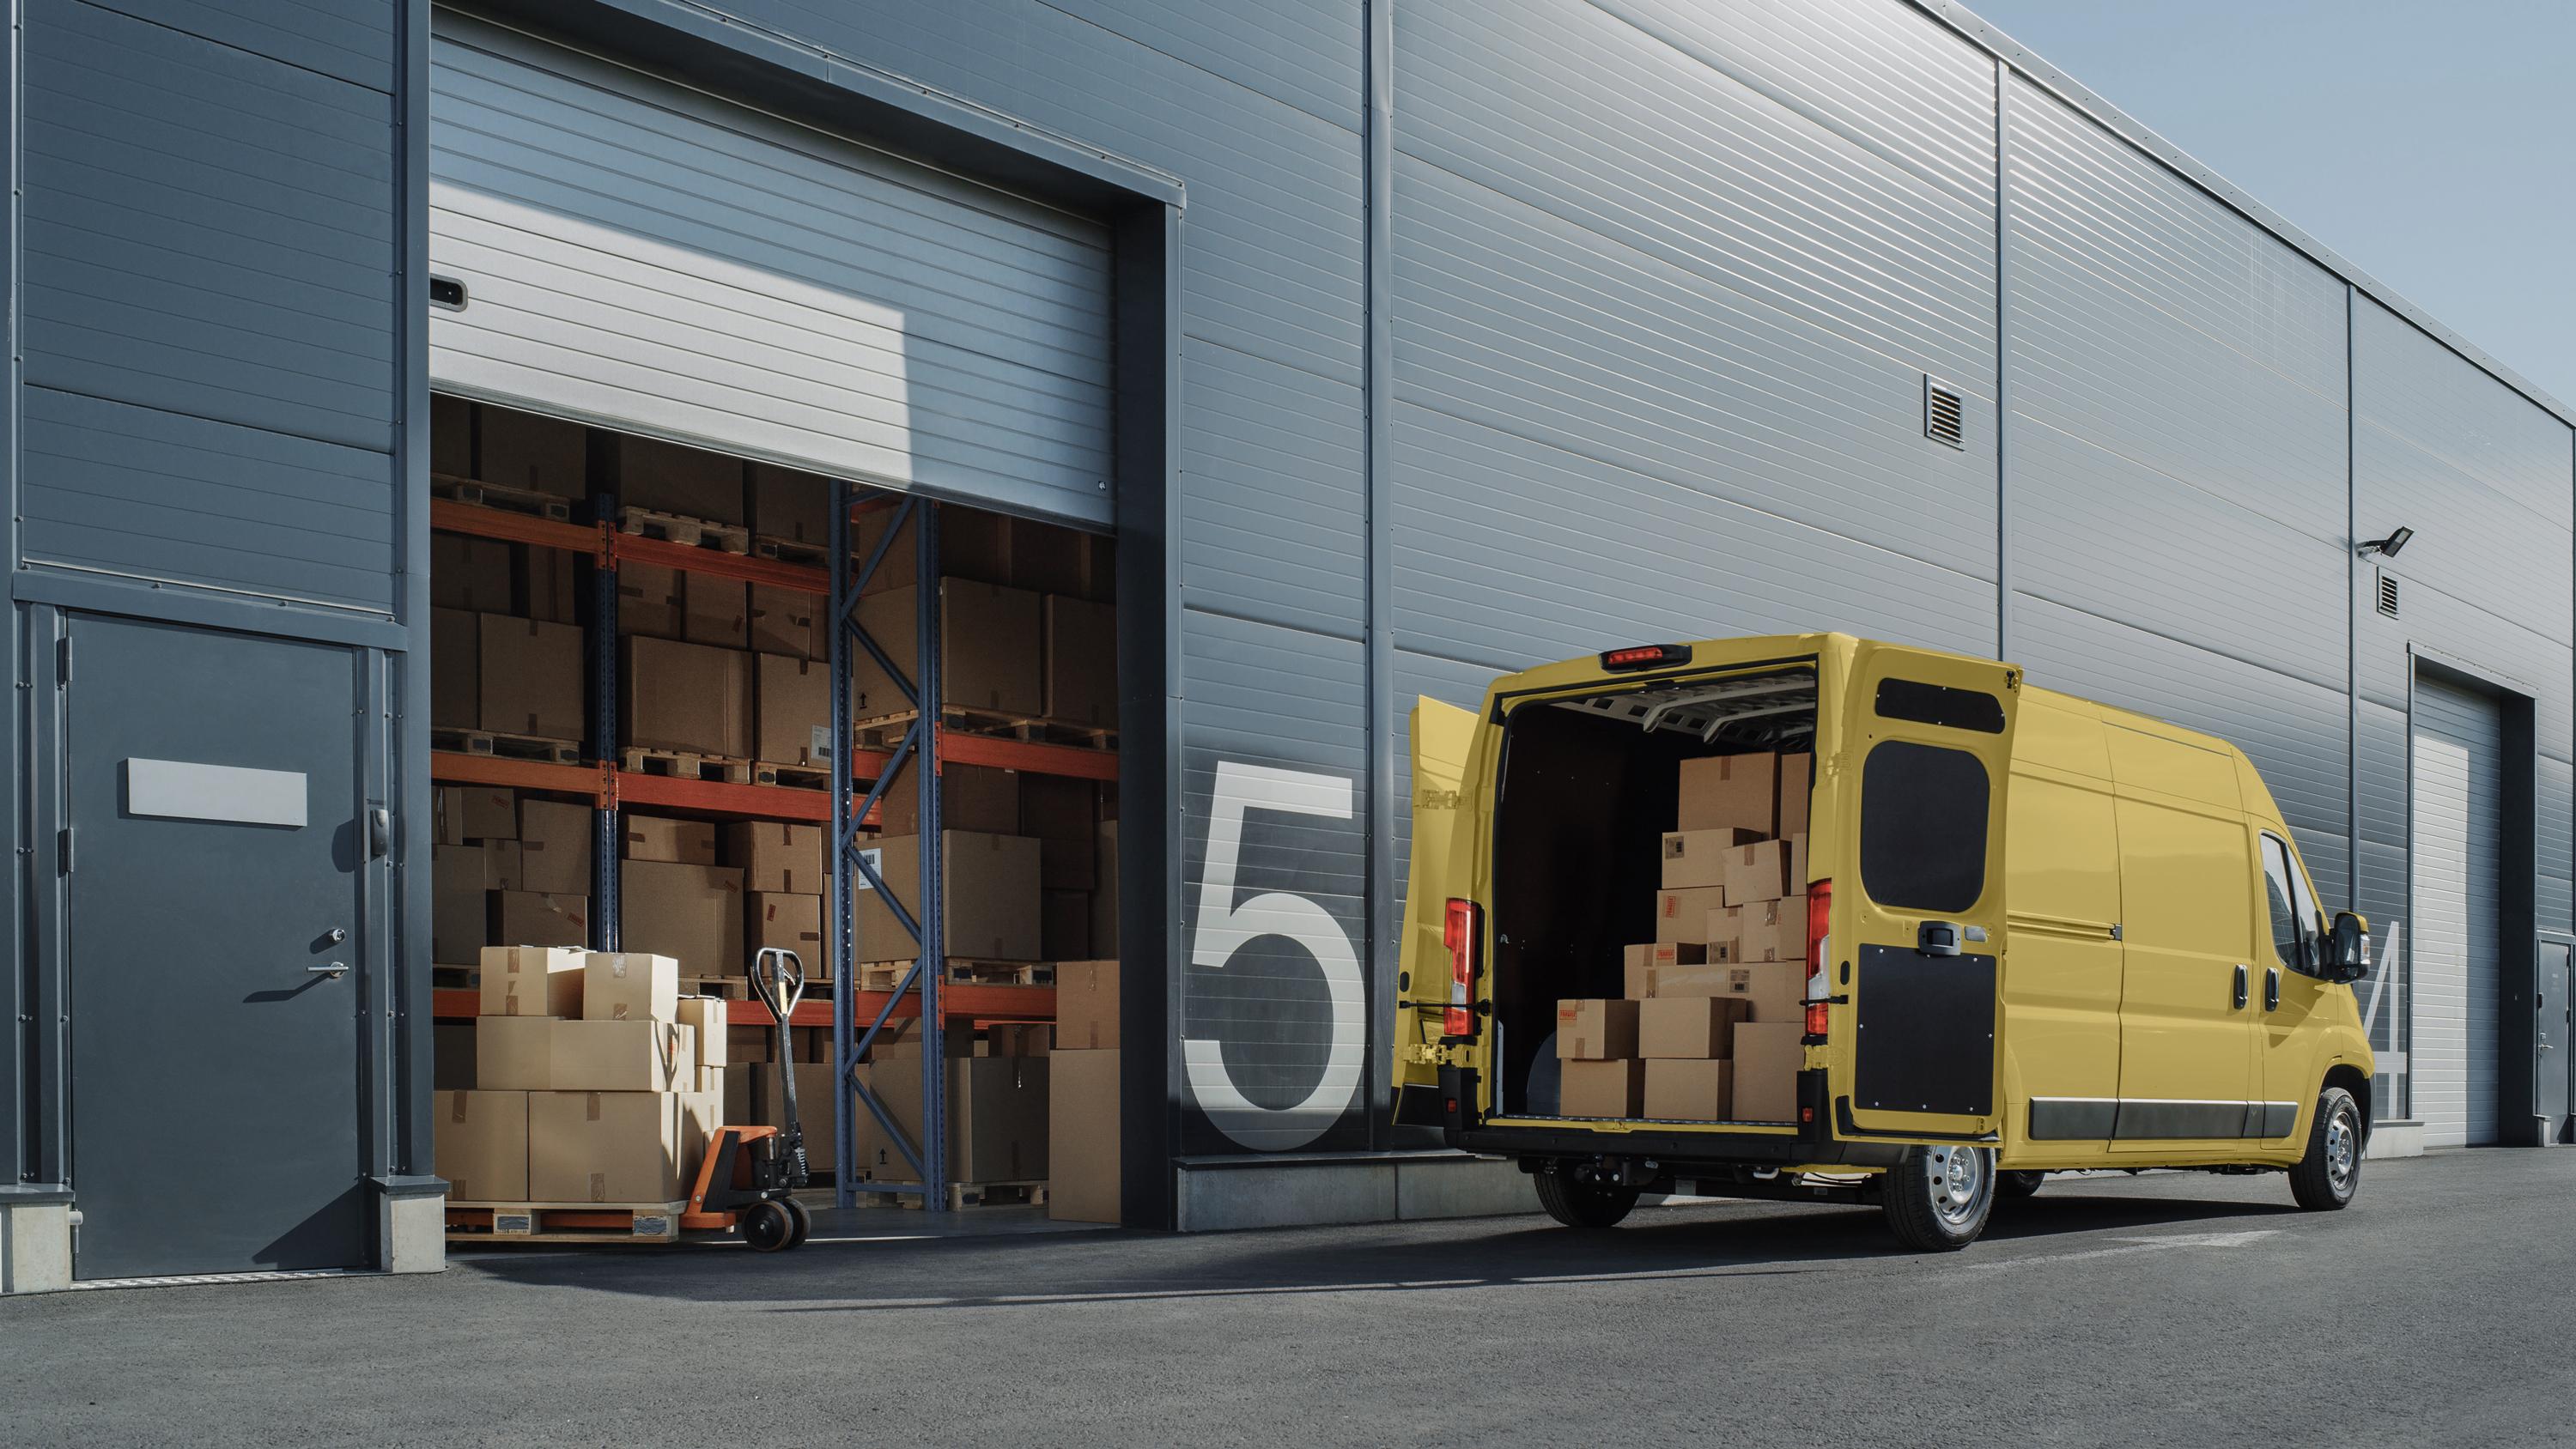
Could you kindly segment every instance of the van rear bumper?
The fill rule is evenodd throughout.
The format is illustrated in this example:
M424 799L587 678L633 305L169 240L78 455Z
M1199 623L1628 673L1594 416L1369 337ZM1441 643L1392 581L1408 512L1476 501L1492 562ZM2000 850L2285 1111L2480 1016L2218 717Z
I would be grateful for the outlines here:
M1577 1118L1562 1123L1495 1125L1468 1122L1464 1112L1448 1111L1442 1123L1445 1145L1469 1152L1523 1160L1617 1158L1654 1160L1662 1170L1688 1176L1693 1169L1737 1166L1836 1165L1885 1167L1901 1159L1907 1144L1834 1138L1813 1127L1801 1132L1659 1131L1647 1123L1592 1127ZM1473 1104L1477 1099L1477 1074L1465 1068L1442 1068L1439 1107ZM1826 1090L1823 1072L1801 1072L1800 1097L1821 1109ZM1808 1113L1810 1121L1828 1121L1822 1109Z

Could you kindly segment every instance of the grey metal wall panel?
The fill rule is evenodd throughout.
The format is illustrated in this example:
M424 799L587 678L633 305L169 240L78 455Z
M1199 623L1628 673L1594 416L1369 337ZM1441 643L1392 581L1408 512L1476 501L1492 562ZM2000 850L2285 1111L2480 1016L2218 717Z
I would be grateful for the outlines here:
M2547 757L2568 759L2571 734L2576 727L2576 660L2567 647L2523 623L2537 608L2520 609L2510 618L2476 607L2418 580L2401 579L2401 620L2391 621L2370 610L2361 613L2361 691L2366 700L2403 707L2409 646L2468 665L2472 673L2498 675L2511 689L2534 696L2538 752Z
M2576 581L2570 528L2506 495L2487 477L2470 474L2384 426L2365 410L2355 434L2355 507L2360 527L2371 537L2403 524L2419 530L2398 559L2377 563L2405 586L2431 587L2502 621L2539 634L2563 654L2576 627L2565 604Z
M236 49L274 58L305 69L388 93L394 90L394 66L399 19L397 6L385 0L113 0L105 7Z
M394 416L394 249L392 105L388 95L71 0L34 0L24 20L22 314L26 382L358 447L388 450Z
M384 454L33 386L21 395L21 536L28 561L131 574L386 613L394 612L394 490Z
M432 376L441 383L859 477L1095 522L1109 518L1108 245L1103 227L488 27L441 18L433 58L432 261L468 285L468 307L432 313Z
M1896 5L1850 0L1811 8L1796 47L1778 49L1781 32L1664 4L1491 6L1463 0L1419 0L1397 9L1398 150L1734 293L1742 303L1783 310L1989 397L1994 377L1992 63L1926 20ZM1870 91L1913 113L1907 122L1848 106L1820 115L1763 90L1765 79L1806 67L1805 92ZM1744 53L1768 54L1760 68L1742 63Z
M1362 94L1356 79L1362 66L1363 6L1356 0L1056 0L1053 7L1250 90L1355 131L1362 125Z
M2413 1050L2411 1056L2415 1114L2425 1122L2428 1147L2492 1141L2496 1134L2500 958L2500 860L2502 850L2502 726L2492 698L2421 678L2415 695L2413 902Z
M2405 438L2563 530L2576 523L2576 497L2571 497L2569 426L2385 308L2365 297L2359 300L2353 326L2355 408L2363 418Z
M1353 638L1366 596L1364 419L1349 408L1350 388L1314 374L1192 337L1183 346L1182 407L1191 424L1182 432L1182 593L1187 604Z
M2403 850L2408 837L2408 726L2405 708L2365 698L2359 705L2359 830L2366 847L2375 844ZM2398 881L2402 885L2403 867L2400 863Z
M2571 892L2576 892L2576 763L2544 756L2537 761L2536 855L2540 889L2536 923L2540 929L2568 930L2570 924Z

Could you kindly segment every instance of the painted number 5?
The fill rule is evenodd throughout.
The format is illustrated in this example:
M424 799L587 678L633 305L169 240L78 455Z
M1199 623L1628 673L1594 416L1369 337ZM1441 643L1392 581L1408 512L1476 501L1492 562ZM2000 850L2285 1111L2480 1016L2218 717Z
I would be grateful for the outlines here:
M1304 896L1274 890L1236 902L1235 886L1246 812L1255 809L1347 820L1353 815L1352 786L1346 778L1233 762L1220 762L1216 771L1197 915L1191 942L1191 963L1201 969L1221 969L1248 943L1259 936L1286 937L1310 953L1322 971L1331 1006L1331 1037L1323 1074L1306 1097L1291 1107L1267 1108L1250 1101L1233 1083L1219 1040L1183 1038L1181 1045L1190 1088L1212 1122L1230 1138L1258 1150L1288 1150L1310 1143L1338 1121L1359 1089L1366 1039L1364 984L1348 932L1317 902Z

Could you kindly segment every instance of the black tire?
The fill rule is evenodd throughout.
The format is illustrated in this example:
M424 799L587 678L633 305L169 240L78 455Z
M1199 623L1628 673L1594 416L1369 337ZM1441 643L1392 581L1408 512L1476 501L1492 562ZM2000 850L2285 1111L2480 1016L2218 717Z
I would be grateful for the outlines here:
M2327 1086L2321 1093L2313 1116L2307 1146L2301 1160L2288 1174L2297 1205L2309 1211L2334 1211L2346 1207L2357 1194L2362 1168L2363 1137L2358 1107L2352 1095L2343 1087Z
M1988 1222L1997 1185L1992 1150L1978 1147L1942 1145L1910 1147L1901 1161L1881 1174L1882 1206L1892 1232L1907 1248L1922 1252L1956 1251L1975 1241Z
M1996 1188L1999 1197L2008 1200L2023 1200L2031 1197L2040 1189L2047 1174L2043 1171L2004 1171L1998 1173Z
M782 1251L794 1245L794 1219L788 1208L774 1200L762 1200L743 1210L739 1220L741 1238L755 1250L765 1253Z
M1640 1194L1638 1189L1613 1187L1580 1180L1569 1173L1543 1170L1533 1175L1539 1202L1552 1218L1566 1227L1596 1230L1614 1227L1632 1211Z
M810 1236L812 1221L811 1211L803 1202L791 1197L783 1200L793 1220L792 1238L787 1246L791 1248L802 1246Z

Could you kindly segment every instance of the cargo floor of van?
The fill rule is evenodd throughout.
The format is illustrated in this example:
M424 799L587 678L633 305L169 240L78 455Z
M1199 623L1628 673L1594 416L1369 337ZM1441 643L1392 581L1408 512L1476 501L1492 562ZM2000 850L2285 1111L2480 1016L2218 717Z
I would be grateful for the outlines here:
M1705 1130L1712 1125L1741 1125L1775 1135L1793 1124L1780 1120L1574 1116L1561 1111L1555 1013L1560 999L1624 997L1626 947L1658 940L1656 902L1663 878L1663 834L1676 829L1682 761L1725 755L1808 750L1816 736L1817 675L1811 666L1787 662L1733 675L1661 681L1513 710L1507 727L1494 826L1492 991L1496 1080L1492 1119L1543 1119L1554 1129L1615 1120Z

